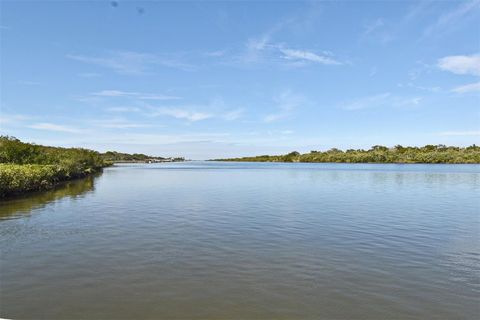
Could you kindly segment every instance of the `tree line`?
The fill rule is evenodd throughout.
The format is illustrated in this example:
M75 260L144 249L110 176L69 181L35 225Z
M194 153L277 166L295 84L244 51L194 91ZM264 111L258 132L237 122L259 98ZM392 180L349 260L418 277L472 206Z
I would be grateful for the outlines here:
M266 162L324 162L347 163L448 163L452 164L473 163L480 163L480 147L475 144L467 147L457 147L440 144L438 145L426 145L422 147L416 147L397 145L391 148L384 146L376 145L367 150L361 149L349 149L344 151L336 148L333 148L327 151L319 151L313 150L308 153L301 154L296 151L283 155L264 155L251 157L247 157L224 159L216 159L220 161Z

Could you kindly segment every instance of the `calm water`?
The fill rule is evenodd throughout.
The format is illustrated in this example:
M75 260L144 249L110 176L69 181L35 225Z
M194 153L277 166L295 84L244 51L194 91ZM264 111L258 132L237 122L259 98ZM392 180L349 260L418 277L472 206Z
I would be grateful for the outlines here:
M191 162L179 164L121 165L106 169L100 176L69 184L56 190L0 203L0 317L20 319L159 319L322 319L476 319L480 311L480 165L386 165L213 163Z

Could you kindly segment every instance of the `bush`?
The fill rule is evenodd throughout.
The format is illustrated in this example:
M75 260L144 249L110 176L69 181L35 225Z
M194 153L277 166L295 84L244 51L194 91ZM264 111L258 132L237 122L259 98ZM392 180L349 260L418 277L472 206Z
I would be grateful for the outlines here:
M40 190L51 188L56 183L64 178L64 176L57 166L53 165L27 165L5 164L0 164L0 196L3 197L8 195L22 193L27 191Z
M15 138L6 136L0 136L0 197L36 190L41 190L50 188L60 181L83 177L87 175L98 171L102 168L111 164L111 162L104 160L101 154L95 151L78 148L62 148L42 146L28 143L24 143Z

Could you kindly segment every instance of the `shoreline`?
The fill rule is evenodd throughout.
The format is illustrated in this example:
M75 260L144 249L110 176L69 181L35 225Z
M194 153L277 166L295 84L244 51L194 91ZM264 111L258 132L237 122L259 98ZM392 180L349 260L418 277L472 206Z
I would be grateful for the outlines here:
M212 162L227 162L250 163L283 163L287 164L298 163L313 164L311 163L330 164L391 164L404 165L414 164L437 165L476 165L480 164L480 160L479 162L349 162L341 161L337 162L333 161L270 161L240 160L216 159L212 160L205 160Z
M3 185L0 189L0 201L7 200L38 192L46 191L54 189L72 181L84 179L93 176L101 174L106 167L111 166L110 164L99 168L88 168L83 172L69 175L64 173L57 167L53 165L22 165L0 164L0 179ZM8 166L10 168L4 168Z

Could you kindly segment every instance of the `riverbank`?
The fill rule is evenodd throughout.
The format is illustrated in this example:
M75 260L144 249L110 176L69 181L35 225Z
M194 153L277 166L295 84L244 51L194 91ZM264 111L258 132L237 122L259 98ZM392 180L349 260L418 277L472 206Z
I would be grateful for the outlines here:
M45 165L27 164L23 165L11 164L0 164L0 198L5 198L20 195L29 192L46 190L51 189L58 185L67 181L86 177L93 174L101 171L103 167L90 167L76 171L72 171L57 165ZM105 163L105 166L110 165Z
M344 151L334 148L327 151L313 151L303 154L295 151L285 155L265 155L249 157L222 159L216 159L216 161L255 162L295 162L318 163L420 163L433 164L437 163L450 164L476 164L480 163L480 147L475 145L463 148L459 147L440 145L427 145L423 147L405 147L398 145L392 148L382 146L374 146L368 150L359 149L355 150L351 149Z
M184 158L167 158L150 156L142 154L130 154L114 152L101 153L96 151L80 148L67 148L44 146L22 142L14 137L0 136L0 198L19 195L30 192L50 189L63 182L88 176L99 172L105 167L112 166L114 162L133 161L143 162L148 161L178 161Z

